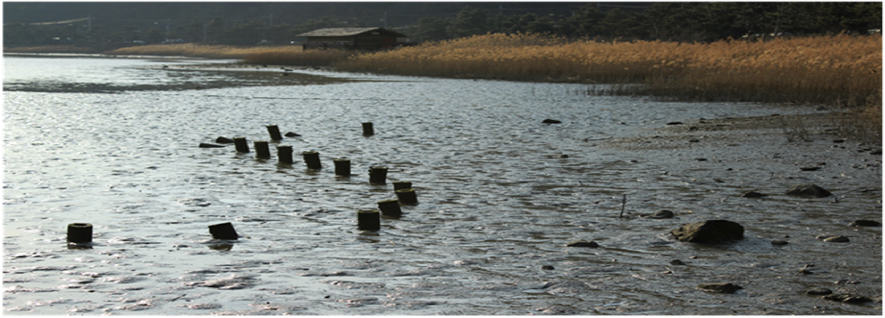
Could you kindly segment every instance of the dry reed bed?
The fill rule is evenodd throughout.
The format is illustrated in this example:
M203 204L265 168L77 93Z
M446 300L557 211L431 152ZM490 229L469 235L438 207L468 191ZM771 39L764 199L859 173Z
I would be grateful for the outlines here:
M488 34L381 52L361 54L336 64L336 68L343 70L409 75L481 78L516 80L603 83L647 83L638 93L681 98L708 100L810 103L845 106L856 106L881 101L881 37L840 35L771 40L763 42L721 41L710 43L684 43L653 41L615 42L575 41L571 42L534 35L518 34L514 35Z
M276 52L301 51L301 47L291 46L246 47L240 47L221 45L205 45L189 43L181 44L167 44L145 45L121 48L106 52L107 54L128 55L145 55L168 56L182 56L212 58L233 59L242 59L248 56L268 52Z

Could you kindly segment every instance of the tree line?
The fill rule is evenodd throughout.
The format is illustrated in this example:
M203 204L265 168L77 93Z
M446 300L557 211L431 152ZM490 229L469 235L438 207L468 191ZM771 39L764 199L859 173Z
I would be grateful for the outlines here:
M846 32L862 34L881 29L881 2L770 2L584 3L563 3L394 3L276 4L251 5L240 3L189 6L168 4L150 6L145 4L121 3L99 10L84 5L61 8L52 4L5 3L4 45L8 47L65 44L105 49L142 44L183 42L233 45L288 44L298 40L297 34L324 27L381 26L406 34L412 42L434 41L488 33L537 33L573 39L601 39L685 41L698 42L755 36L820 34ZM82 17L90 16L75 22L54 24L23 22L23 18L63 20Z

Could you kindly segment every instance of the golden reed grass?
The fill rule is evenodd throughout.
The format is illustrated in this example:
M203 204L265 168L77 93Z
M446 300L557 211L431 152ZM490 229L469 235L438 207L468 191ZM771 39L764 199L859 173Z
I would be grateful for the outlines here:
M862 36L840 35L806 37L753 42L726 40L710 43L687 43L651 41L616 42L570 41L529 34L486 34L381 52L361 54L336 64L341 70L411 75L539 81L558 81L600 83L644 83L641 93L672 97L708 100L806 103L845 106L865 105L872 101L881 102L882 71L881 36Z
M253 54L259 54L265 52L290 51L301 51L300 47L294 46L243 47L239 47L222 45L207 45L188 43L180 44L165 44L145 45L119 48L108 52L106 54L129 55L146 55L169 56L182 56L212 58L233 59L242 59Z

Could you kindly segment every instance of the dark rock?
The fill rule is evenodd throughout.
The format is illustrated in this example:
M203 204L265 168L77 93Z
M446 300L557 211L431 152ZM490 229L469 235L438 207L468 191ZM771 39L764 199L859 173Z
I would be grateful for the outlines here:
M872 151L871 150L870 154L875 155L881 155L882 153L882 149L876 149Z
M709 159L703 158L695 158L696 161L702 161L700 162L706 161Z
M683 122L677 121L673 121L675 122L668 122L666 125L670 126L675 125L683 125Z
M690 144L691 143L695 143L700 142L700 140L695 138L691 138L693 139L689 139Z
M832 294L832 290L825 288L812 288L805 291L806 296L807 295L814 296L820 296Z
M673 259L675 260L671 260L670 263L672 265L678 265L680 266L685 265L687 264L682 261L677 259Z
M669 210L661 210L649 216L649 218L660 219L665 219L672 218L675 216L674 212L673 212Z
M549 265L545 265L541 267L544 270L554 270L555 268L553 266Z
M226 146L216 144L206 143L200 143L199 146L199 148L221 148Z
M725 293L729 294L734 293L738 290L743 288L742 287L731 283L710 283L706 284L698 284L697 288L707 292L716 293Z
M215 142L225 144L229 143L233 143L233 140L229 138L223 137L219 137L217 138L216 138Z
M851 294L830 294L822 297L822 298L828 300L841 302L849 304L862 304L873 300L867 297Z
M600 246L595 242L593 241L588 242L584 241L576 241L578 242L573 242L568 244L567 247L579 247L596 248Z
M845 139L837 139L833 140L833 143L844 143L845 141Z
M748 198L760 198L765 197L768 195L754 191L747 191L742 194L741 197Z
M812 184L805 184L801 185L798 185L786 192L787 195L800 197L813 198L819 198L826 197L832 195L830 192L816 185Z
M882 225L880 222L871 220L856 220L849 225L851 226L855 226L855 227L859 226L874 227L881 227Z
M731 221L723 220L710 220L706 221L680 225L680 227L671 231L675 238L680 241L698 243L715 244L733 240L739 240L743 238L744 228L739 224Z
M292 132L288 132L284 135L287 137L298 137L302 135Z
M842 243L850 241L848 237L843 236L839 235L820 235L816 238L825 242L838 242Z
M814 166L810 167L800 167L800 170L803 171L815 171L820 170L820 167Z
M787 241L783 240L772 240L771 243L774 246L780 246L787 245L788 243Z
M545 119L541 122L545 124L558 124L562 123L561 121L552 119Z
M561 157L559 158L569 158L569 155L565 154L563 154L559 156Z

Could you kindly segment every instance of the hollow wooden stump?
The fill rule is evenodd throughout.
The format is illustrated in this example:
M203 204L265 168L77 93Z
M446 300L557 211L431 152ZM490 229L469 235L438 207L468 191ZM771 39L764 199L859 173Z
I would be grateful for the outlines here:
M403 181L396 181L398 182L393 182L394 191L402 189L407 189L412 188L412 184L411 182Z
M398 200L394 199L389 200L385 200L377 202L379 210L380 210L382 215L386 217L397 218L401 217L402 213Z
M374 135L373 124L372 122L363 122L362 125L363 135L366 136L370 136Z
M279 163L286 164L291 164L293 163L292 154L293 151L292 146L278 146L277 149L278 153L278 157Z
M374 166L370 167L369 174L369 180L370 184L386 184L386 180L387 168L382 166Z
M335 174L339 176L351 176L351 166L349 158L335 158L333 160L335 168Z
M237 240L239 236L230 222L227 222L208 226L210 233L214 239L229 240Z
M362 209L357 212L358 229L366 231L376 231L380 230L380 212L376 209Z
M271 139L271 140L276 141L282 140L283 138L277 125L267 125L266 127Z
M235 137L233 139L235 146L237 152L242 153L247 153L249 152L249 148L245 137Z
M91 243L92 241L93 228L91 224L87 223L72 223L67 225L67 242L69 243L80 244Z
M304 161L309 169L317 170L321 169L321 164L318 152L314 151L303 151L302 154Z
M260 159L269 159L270 155L269 146L267 141L254 141L254 146L256 150L256 157Z
M418 203L415 191L409 187L408 189L404 189L396 190L395 193L400 203L406 205L414 205Z

